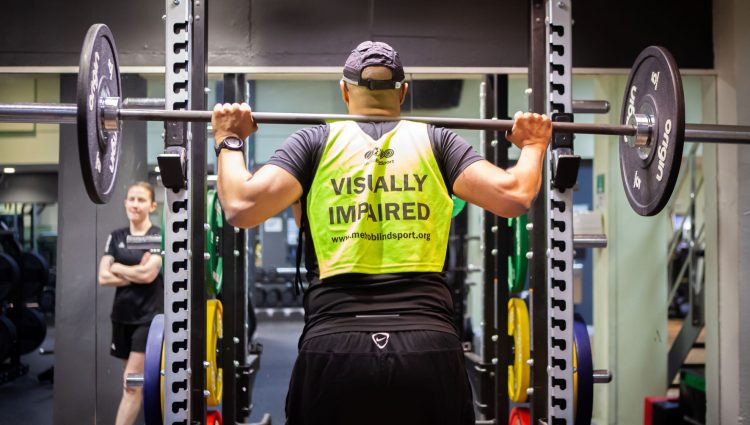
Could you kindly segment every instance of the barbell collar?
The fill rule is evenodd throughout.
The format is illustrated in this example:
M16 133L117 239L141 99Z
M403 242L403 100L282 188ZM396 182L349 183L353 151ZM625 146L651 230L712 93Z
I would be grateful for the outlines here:
M104 97L100 99L101 121L103 129L107 131L115 131L119 129L118 111L120 110L121 100L119 97Z
M632 148L643 148L650 145L653 132L653 127L654 117L650 114L633 114L628 117L627 124L635 128L635 135L631 136L625 136L624 139L627 144Z
M128 388L132 388L143 387L144 383L144 375L142 374L129 373L126 378L126 385Z
M611 382L613 378L612 373L608 370L593 370L593 382L596 384L606 384Z

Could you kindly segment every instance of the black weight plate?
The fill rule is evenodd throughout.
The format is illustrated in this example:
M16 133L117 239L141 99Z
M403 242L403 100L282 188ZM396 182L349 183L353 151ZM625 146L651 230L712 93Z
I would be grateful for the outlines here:
M149 330L144 362L144 380L143 393L144 417L146 425L161 425L163 421L162 417L161 392L161 368L162 346L164 339L164 314L158 314L152 320Z
M591 421L593 405L593 373L592 354L588 332L586 324L582 317L577 314L575 316L573 329L577 362L577 375L578 383L577 388L578 392L575 416L575 425L590 425Z
M46 313L54 313L55 305L55 287L45 287L42 292L41 296L39 298L39 306L42 311Z
M281 290L273 288L268 288L266 295L266 307L280 307L281 299Z
M1 302L10 296L14 289L20 284L21 272L17 262L10 256L0 252L0 302Z
M80 57L77 92L77 120L79 156L85 188L92 202L103 204L109 201L114 189L121 148L121 127L119 123L116 131L105 132L100 119L100 100L106 97L121 97L121 85L117 52L112 34L105 24L96 24L91 26L85 37Z
M21 354L27 354L38 348L43 342L46 336L47 328L43 313L38 308L31 308L21 307L19 322L15 323L17 329L18 337L19 350Z
M619 150L621 175L627 199L635 212L643 216L652 216L658 214L668 202L678 177L684 142L685 121L683 89L678 67L670 53L662 47L650 46L639 55L632 68L627 82L621 115L621 123L626 124L631 114L650 113L653 117L653 128L651 144L644 148L631 148L622 136Z
M36 300L41 294L42 289L49 283L49 267L47 262L41 255L31 252L24 252L21 257L21 264L22 296L24 301Z
M297 303L297 297L294 291L294 289L291 285L283 290L281 297L281 302L282 306L287 307L294 307Z
M17 334L15 325L13 324L11 320L4 316L0 315L0 364L11 355L14 346L15 346Z

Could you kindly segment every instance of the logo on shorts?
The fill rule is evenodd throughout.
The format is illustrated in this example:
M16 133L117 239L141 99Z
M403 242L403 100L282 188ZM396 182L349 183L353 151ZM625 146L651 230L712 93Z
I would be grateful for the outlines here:
M115 343L112 343L111 345L111 349L113 350L117 350L116 349Z
M388 333L380 332L378 333L372 334L372 339L373 341L379 349L383 349L388 344L389 338L390 335Z

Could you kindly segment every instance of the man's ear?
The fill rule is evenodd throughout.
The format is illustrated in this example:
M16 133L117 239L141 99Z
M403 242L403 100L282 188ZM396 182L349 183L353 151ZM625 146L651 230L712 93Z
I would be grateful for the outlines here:
M400 97L400 104L403 104L407 92L409 87L408 83L404 82L401 88Z
M343 79L341 80L340 81L340 87L342 98L345 104L349 105L349 95L348 88L346 83Z

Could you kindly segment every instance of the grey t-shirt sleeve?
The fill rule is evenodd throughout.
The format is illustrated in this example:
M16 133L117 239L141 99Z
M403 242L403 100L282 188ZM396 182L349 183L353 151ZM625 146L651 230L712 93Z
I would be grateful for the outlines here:
M453 191L453 185L462 172L470 165L485 158L476 152L472 146L464 139L451 130L430 125L428 129L432 144L433 150L444 177L448 190L452 195Z
M309 190L326 141L328 137L329 129L328 125L321 125L313 127L304 128L297 131L287 138L280 148L276 150L267 163L278 166L290 173L299 181L305 194Z

